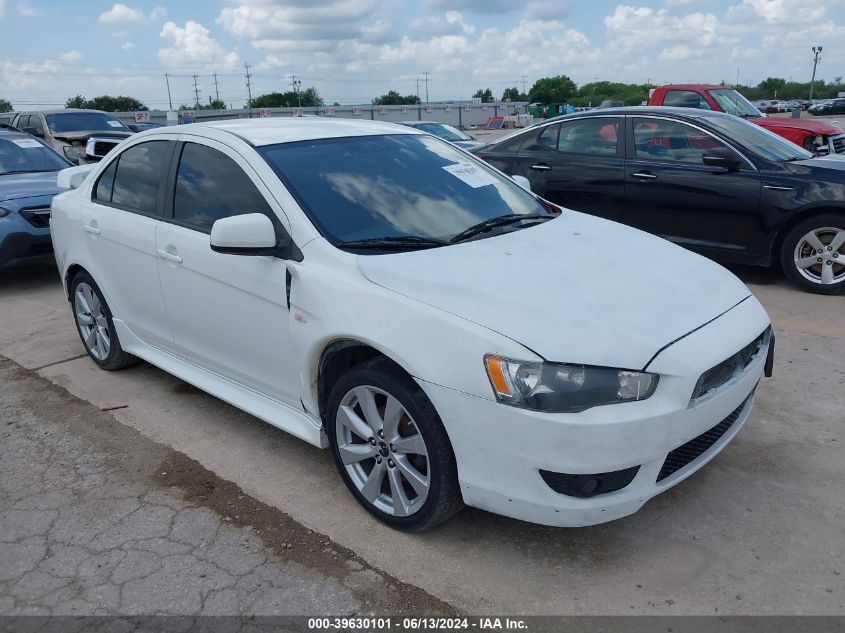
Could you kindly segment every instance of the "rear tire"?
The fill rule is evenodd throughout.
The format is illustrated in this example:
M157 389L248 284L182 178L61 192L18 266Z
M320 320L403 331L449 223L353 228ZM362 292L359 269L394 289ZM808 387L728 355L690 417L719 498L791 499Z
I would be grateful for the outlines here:
M81 270L73 278L70 285L70 302L78 332L88 355L102 369L111 371L124 368L138 363L140 359L122 350L113 322L111 312L97 284L87 272Z
M789 231L783 241L780 254L781 265L787 277L796 285L806 291L818 294L831 295L838 294L845 290L845 215L831 213L813 217L801 222Z
M358 502L369 512L386 524L403 531L417 532L429 529L448 519L462 508L455 457L443 425L433 405L413 379L388 359L377 358L349 369L331 389L326 408L326 427L335 464L344 482Z

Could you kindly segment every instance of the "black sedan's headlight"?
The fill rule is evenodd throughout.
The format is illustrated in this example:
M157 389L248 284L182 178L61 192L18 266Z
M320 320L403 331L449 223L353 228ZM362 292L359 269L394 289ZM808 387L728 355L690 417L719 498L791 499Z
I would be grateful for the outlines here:
M655 391L659 378L657 374L611 368L551 363L518 361L487 354L484 360L488 375L497 400L502 403L538 411L575 413L597 406L643 400L651 396Z

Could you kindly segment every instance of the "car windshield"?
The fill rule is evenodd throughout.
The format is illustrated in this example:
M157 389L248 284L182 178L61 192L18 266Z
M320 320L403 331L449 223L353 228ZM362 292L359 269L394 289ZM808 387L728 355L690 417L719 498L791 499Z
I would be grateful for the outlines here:
M714 98L724 112L737 116L744 117L757 117L761 116L761 112L749 101L739 93L732 89L710 90L710 95Z
M0 137L0 176L16 173L45 172L57 171L70 167L70 163L66 161L55 152L36 139L22 136Z
M470 136L449 125L440 123L420 123L412 125L415 128L451 142L460 141L473 140Z
M743 147L765 159L778 162L812 158L813 154L785 139L761 127L736 118L721 116L707 117L707 122Z
M422 238L432 240L448 240L482 221L512 215L549 215L549 211L528 192L462 151L439 139L424 135L401 134L313 140L281 144L258 148L262 155L286 184L310 218L325 237L335 244L382 238Z
M128 128L112 116L104 113L90 112L71 112L67 113L48 114L45 118L50 132L56 134L71 132L105 131L112 132L129 132Z

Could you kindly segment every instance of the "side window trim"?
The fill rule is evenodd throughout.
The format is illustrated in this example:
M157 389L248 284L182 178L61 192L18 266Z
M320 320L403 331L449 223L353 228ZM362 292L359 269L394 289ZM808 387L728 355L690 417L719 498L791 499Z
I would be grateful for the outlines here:
M636 151L636 140L635 136L636 120L641 119L660 121L667 121L692 128L710 137L742 158L746 164L743 170L747 168L752 171L758 171L757 167L740 151L730 143L712 132L687 121L663 117L656 115L637 114L629 117L629 125L630 131L628 137L630 144L630 149L626 156L629 160L646 160L650 162L659 162L663 164L681 166L699 166L698 164L654 157L642 158L637 156Z
M162 141L168 143L168 148L169 154L163 162L168 163L171 161L176 141L169 139L165 139L155 138L131 145L120 152L99 175L92 188L90 201L93 203L142 216L154 219L163 219L163 191L167 187L160 184L158 191L157 206L156 211L151 213L146 212L130 207L112 202L110 198L108 202L100 200L95 197L97 185L106 172L113 164L117 165L112 186L112 198L115 183L119 170L119 161L123 153L133 148L148 142ZM166 172L163 169L159 182Z

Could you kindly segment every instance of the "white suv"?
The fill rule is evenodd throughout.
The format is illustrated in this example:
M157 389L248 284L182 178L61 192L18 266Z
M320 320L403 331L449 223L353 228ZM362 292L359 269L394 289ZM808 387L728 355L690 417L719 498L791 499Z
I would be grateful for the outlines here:
M97 165L62 171L60 183L76 187L53 202L52 231L56 256L79 332L92 361L111 371L143 359L312 444L331 449L341 477L364 509L401 530L420 530L438 524L465 504L537 523L562 526L594 524L628 515L705 464L735 436L750 414L754 390L770 361L773 339L767 314L742 283L720 266L661 239L615 223L555 207L491 167L443 141L407 127L371 122L315 119L218 122L158 129L133 136Z

